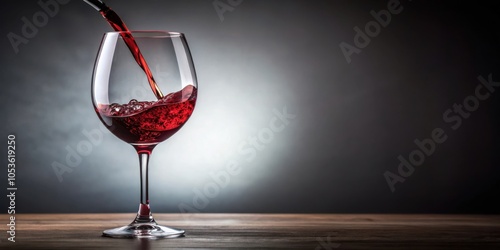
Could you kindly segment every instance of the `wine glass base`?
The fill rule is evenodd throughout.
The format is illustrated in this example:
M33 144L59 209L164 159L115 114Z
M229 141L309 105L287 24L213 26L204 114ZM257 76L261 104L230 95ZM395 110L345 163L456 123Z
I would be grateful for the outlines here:
M136 224L132 223L130 225L112 229L104 230L102 236L106 237L119 238L149 238L153 239L158 238L170 238L183 237L186 231L177 229L161 226L155 223L141 224Z

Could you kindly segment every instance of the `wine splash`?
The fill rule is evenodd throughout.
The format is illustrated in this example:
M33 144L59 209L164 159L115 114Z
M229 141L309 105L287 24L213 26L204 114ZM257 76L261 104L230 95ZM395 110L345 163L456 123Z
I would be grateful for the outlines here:
M87 3L96 9L106 20L113 28L116 31L123 31L123 33L120 33L124 41L134 57L139 66L142 68L146 75L150 86L154 94L158 99L162 99L164 96L156 82L149 67L138 46L133 36L129 32L128 28L118 15L101 0L83 0Z
M194 109L197 96L197 90L193 85L189 85L180 91L169 94L160 100L151 102L132 100L127 104L122 104L98 105L96 112L108 129L118 137L126 142L134 144L153 143L158 143L165 140L178 131L191 115Z

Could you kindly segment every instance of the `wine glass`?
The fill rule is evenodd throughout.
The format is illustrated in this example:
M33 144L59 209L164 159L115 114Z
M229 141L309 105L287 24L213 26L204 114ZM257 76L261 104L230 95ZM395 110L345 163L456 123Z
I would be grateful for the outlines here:
M128 225L103 231L103 236L123 238L151 238L178 237L184 235L184 231L159 225L155 222L150 209L148 193L148 163L150 155L157 144L169 138L181 128L191 115L194 109L197 95L197 81L194 67L186 40L182 33L162 31L129 31L125 32L111 32L105 33L101 43L95 64L92 82L92 99L95 110L102 123L117 137L133 146L138 153L140 166L140 204L136 218Z

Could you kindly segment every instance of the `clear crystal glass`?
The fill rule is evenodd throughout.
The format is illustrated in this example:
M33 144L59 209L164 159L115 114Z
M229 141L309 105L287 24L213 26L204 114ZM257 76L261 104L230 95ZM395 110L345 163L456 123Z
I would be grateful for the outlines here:
M189 118L194 109L197 92L197 82L194 66L186 40L182 33L162 31L132 31L130 32L109 32L104 35L99 50L95 64L92 82L92 101L97 114L105 126L116 136L134 147L139 157L140 189L140 198L139 209L136 217L129 225L104 231L102 236L125 238L154 238L177 237L184 235L184 230L176 229L158 225L151 212L148 191L148 160L153 150L157 144L167 139L180 129ZM125 40L133 38L150 69L160 93L168 93L159 98L153 86L146 76L145 71L138 63L137 58Z

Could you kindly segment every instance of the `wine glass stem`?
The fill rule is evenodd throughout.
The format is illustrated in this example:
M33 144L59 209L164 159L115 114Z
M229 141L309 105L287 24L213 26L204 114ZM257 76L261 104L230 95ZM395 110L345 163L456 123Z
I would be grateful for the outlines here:
M141 188L140 203L143 204L149 205L149 200L148 179L148 172L149 154L147 153L139 153L140 169L140 186Z
M135 220L136 223L143 223L154 222L150 209L149 202L148 178L148 168L149 158L150 152L138 152L139 159L140 163L140 187L141 191L140 196L140 203L138 212L137 216Z

